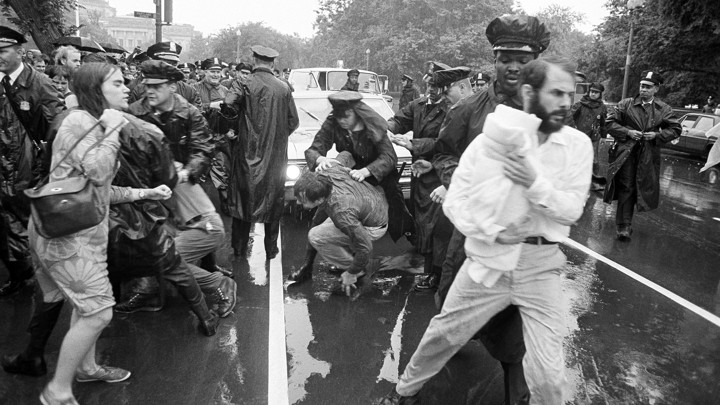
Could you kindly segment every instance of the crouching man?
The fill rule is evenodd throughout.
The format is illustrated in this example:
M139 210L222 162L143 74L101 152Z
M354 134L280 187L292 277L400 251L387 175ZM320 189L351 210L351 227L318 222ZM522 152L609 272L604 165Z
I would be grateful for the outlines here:
M382 237L387 232L388 214L387 203L383 190L366 182L358 182L350 176L350 169L355 163L350 152L341 152L336 159L331 159L330 167L320 172L307 172L300 177L293 188L298 202L307 210L317 207L308 236L309 244L304 264L289 276L288 280L298 283L309 280L312 276L314 258L318 252L325 260L343 271L341 276L343 291L350 296L358 278L363 276L373 249L372 242Z

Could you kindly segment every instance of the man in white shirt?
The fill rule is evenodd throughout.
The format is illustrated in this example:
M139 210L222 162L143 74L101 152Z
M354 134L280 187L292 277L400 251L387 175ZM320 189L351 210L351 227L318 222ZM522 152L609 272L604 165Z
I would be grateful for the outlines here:
M512 270L505 272L496 280L477 279L472 259L468 258L455 279L440 314L434 317L393 392L384 399L384 404L417 403L417 394L425 383L443 368L446 362L492 317L510 304L518 306L524 326L523 331L527 352L523 360L525 375L530 391L530 404L563 404L566 383L561 332L563 328L559 297L562 293L560 271L566 260L557 243L569 235L569 228L582 214L590 184L592 164L592 146L587 136L573 128L562 126L571 104L574 87L574 66L563 59L548 59L531 60L523 69L520 76L524 112L537 115L542 121L537 132L539 165L535 166L523 157L512 155L505 160L505 177L526 188L525 195L530 205L529 220L521 226L510 226L498 235L495 244L521 244L521 251L517 266Z

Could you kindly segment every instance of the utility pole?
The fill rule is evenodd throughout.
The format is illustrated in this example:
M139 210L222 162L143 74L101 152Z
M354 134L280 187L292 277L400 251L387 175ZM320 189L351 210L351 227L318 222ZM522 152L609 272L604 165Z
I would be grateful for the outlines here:
M366 50L366 70L369 70L369 58L370 52L371 52L369 48L367 49Z
M155 42L157 43L162 42L162 28L163 24L162 13L162 0L154 0L156 7L156 29Z

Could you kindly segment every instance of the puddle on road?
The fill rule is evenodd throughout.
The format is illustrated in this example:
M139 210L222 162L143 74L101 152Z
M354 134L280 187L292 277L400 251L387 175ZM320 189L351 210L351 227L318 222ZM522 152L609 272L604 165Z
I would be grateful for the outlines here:
M286 336L287 352L289 356L288 365L289 369L288 386L289 403L294 404L304 399L307 394L304 386L312 375L318 374L324 379L331 370L331 364L314 358L310 355L309 346L315 339L308 309L307 299L286 297L285 302L285 317L292 320L293 327L286 329Z

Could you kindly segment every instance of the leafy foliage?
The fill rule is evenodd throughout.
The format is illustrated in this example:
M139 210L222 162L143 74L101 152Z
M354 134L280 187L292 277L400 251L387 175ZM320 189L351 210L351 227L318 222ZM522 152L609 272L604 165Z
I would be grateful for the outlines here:
M75 7L75 0L0 0L0 11L15 25L24 33L29 33L43 52L48 53L52 50L52 42L59 37L66 35L71 35L75 27L66 26L65 14Z

